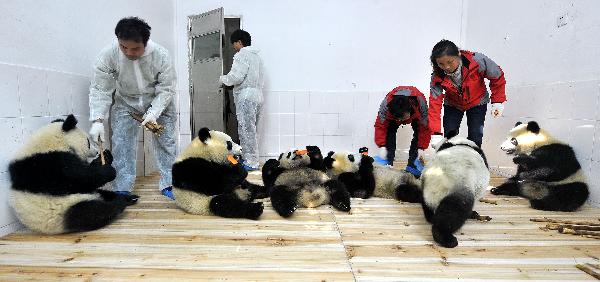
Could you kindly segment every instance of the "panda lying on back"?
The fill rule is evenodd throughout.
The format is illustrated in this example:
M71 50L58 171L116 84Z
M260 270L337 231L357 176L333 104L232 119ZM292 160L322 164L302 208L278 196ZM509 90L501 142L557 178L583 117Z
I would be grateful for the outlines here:
M282 153L278 160L274 160L269 167L272 170L278 170L277 174L263 168L263 173L270 175L276 175L273 186L270 190L271 203L276 212L282 216L287 217L291 216L298 207L316 207L326 204L330 204L335 208L342 211L350 211L350 196L343 184L336 180L332 180L322 171L311 168L311 160L306 151L297 151Z
M327 156L324 160L324 164L330 177L337 179L344 184L353 197L357 197L365 199L372 197L393 198L401 201L419 203L422 201L422 194L419 180L415 178L413 174L405 171L377 165L373 165L374 160L368 154L368 149L364 147L359 150L359 154L352 154L348 152L329 152Z
M467 219L477 215L473 210L474 203L483 196L489 183L490 175L486 158L482 150L473 142L463 137L456 136L445 140L441 143L433 146L436 150L436 154L426 165L421 177L423 193L423 201L422 206L426 220L432 224L432 234L435 241L442 246L450 248L457 246L458 242L453 233L462 227Z
M115 178L117 171L111 166L112 156L108 150L105 151L106 164L102 165L99 157L88 164L86 158L95 156L96 152L90 149L90 144L85 132L76 127L77 121L73 115L69 115L66 120L57 120L35 132L10 163L9 170L11 180L10 203L20 221L30 229L47 234L57 234L61 233L93 230L106 226L118 217L128 205L135 203L137 195L126 196L98 189Z
M492 189L491 193L497 195L509 195L522 196L529 199L531 206L536 209L555 211L575 211L587 200L589 193L584 174L572 148L568 145L562 143L552 137L533 120L526 124L518 122L509 134L509 138L501 145L501 149L510 155L515 155L513 162L518 165L516 175L507 180L504 184Z
M237 162L236 156L241 155L241 147L232 141L231 137L224 133L203 128L198 131L198 137L194 138L191 143L177 158L172 168L173 190L176 205L189 213L203 215L216 215L231 218L239 218L258 219L263 211L263 203L251 203L262 187L249 183L246 179L248 174L241 164Z

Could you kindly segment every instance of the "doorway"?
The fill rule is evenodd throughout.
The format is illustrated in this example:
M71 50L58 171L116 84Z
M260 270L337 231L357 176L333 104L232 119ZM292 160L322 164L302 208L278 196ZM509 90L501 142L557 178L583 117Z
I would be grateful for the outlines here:
M219 81L219 76L228 73L231 68L235 51L230 43L229 39L232 32L241 27L241 17L224 17L223 8L219 8L205 13L188 17L188 46L190 98L190 117L191 139L195 137L199 129L203 127L224 132L231 136L234 141L239 144L236 115L232 87L224 87Z

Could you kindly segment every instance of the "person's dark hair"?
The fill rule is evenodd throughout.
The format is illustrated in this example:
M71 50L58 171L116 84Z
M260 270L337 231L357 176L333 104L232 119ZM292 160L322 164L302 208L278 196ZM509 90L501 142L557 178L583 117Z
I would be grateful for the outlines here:
M233 32L230 37L231 44L240 40L244 46L244 47L251 46L251 35L247 32L241 29L238 29Z
M434 74L440 77L444 77L445 75L444 71L437 65L436 60L437 59L444 56L460 56L459 49L454 43L448 40L444 39L440 41L433 47L430 59L433 69Z
M150 32L151 28L145 21L139 18L135 17L128 17L120 20L117 24L115 28L115 34L118 39L125 40L132 40L136 42L141 42L146 46L150 36Z
M410 101L410 97L406 96L394 96L388 105L389 111L394 117L398 118L402 117L404 113L412 114L412 107Z

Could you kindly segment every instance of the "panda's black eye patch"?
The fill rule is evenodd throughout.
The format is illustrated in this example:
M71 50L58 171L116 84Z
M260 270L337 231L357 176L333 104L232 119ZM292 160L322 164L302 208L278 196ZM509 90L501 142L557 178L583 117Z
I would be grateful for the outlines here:
M227 148L228 150L232 150L232 146L233 148L232 143L231 141L227 141L226 144L227 144Z
M348 154L348 159L352 162L356 161L355 160L354 156L350 154L349 156Z
M516 138L512 138L511 140L511 144L515 146L519 145L518 144L518 140Z
M287 156L288 160L291 156L291 152L288 152Z

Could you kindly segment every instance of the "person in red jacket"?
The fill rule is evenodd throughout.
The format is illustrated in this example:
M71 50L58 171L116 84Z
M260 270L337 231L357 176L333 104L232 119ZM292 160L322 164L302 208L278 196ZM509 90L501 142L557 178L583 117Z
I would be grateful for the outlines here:
M380 149L378 161L388 165L392 165L395 157L396 143L396 134L400 125L406 124L410 124L413 130L413 136L410 147L407 170L419 177L421 168L418 158L429 145L431 134L428 124L428 115L427 102L423 93L413 86L398 86L388 93L381 103L375 123L375 143Z
M491 114L495 117L501 116L504 108L503 104L506 100L505 93L505 80L503 71L495 62L481 53L461 50L452 42L448 40L441 40L433 48L430 59L433 67L433 73L431 77L429 105L429 126L434 135L431 140L432 145L441 142L440 118L442 103L444 109L443 122L444 136L453 131L458 132L463 116L466 111L468 131L468 139L474 142L481 148L487 104L491 102ZM489 79L489 87L492 93L491 98L484 82L484 78Z

